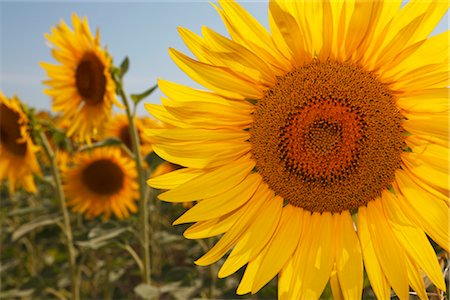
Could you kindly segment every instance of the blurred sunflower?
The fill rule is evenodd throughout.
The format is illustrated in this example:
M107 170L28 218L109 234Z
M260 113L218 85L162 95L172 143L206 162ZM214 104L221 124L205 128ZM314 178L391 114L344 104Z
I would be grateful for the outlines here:
M9 192L12 193L19 187L23 187L28 192L36 193L37 191L33 176L40 173L40 168L35 155L39 148L33 142L29 134L29 122L28 118L21 108L21 104L18 98L14 97L10 99L6 98L0 91L0 181L8 179L9 183Z
M149 131L155 151L162 159L187 167L148 181L151 186L170 190L158 196L161 200L176 202L200 200L174 223L197 222L184 233L187 238L202 238L224 234L216 245L195 263L202 265L214 263L232 250L219 272L219 277L228 276L247 264L243 277L237 290L238 294L255 293L278 274L278 294L281 299L312 299L320 297L329 279L335 296L350 299L360 298L362 294L364 265L376 297L388 300L391 286L400 299L408 299L410 285L421 298L427 298L422 272L442 291L446 288L436 256L427 235L445 250L449 251L448 160L448 31L429 38L430 34L448 8L447 1L412 1L401 8L401 1L271 1L269 5L270 33L234 1L219 1L220 7L216 7L230 35L230 39L203 26L201 36L182 28L178 31L196 60L170 48L170 54L177 65L193 79L211 91L203 91L161 80L158 85L167 97L162 99L163 106L147 104L149 112L174 128Z
M68 205L73 207L73 211L83 213L89 218L96 217L103 213L105 219L109 219L112 213L119 219L129 218L130 212L135 213L137 209L135 202L138 197L138 185L136 181L137 176L134 161L122 155L119 149L106 147L104 148L96 148L90 152L79 152L73 157L74 167L63 171L64 187L65 192L69 200Z
M96 136L98 131L110 116L113 102L120 106L115 97L115 84L110 73L111 63L111 58L108 54L100 45L100 36L98 30L95 37L91 34L88 23L87 18L80 19L77 14L72 15L73 30L63 21L51 30L51 34L46 34L46 38L52 45L52 55L61 64L57 65L42 62L41 66L45 69L50 79L44 82L49 88L43 92L53 98L52 109L56 112L61 112L63 118L70 124L67 132L68 136L74 135L76 139L82 142L91 140Z
M104 132L104 137L115 137L121 140L128 148L128 149L132 150L132 140L130 134L129 124L127 115L123 114L119 114L114 116L105 127ZM135 122L139 137L140 143L140 147L142 155L144 156L152 152L152 148L151 144L150 139L147 135L143 134L145 128L149 127L152 128L158 128L153 125L151 118L139 118L135 117Z

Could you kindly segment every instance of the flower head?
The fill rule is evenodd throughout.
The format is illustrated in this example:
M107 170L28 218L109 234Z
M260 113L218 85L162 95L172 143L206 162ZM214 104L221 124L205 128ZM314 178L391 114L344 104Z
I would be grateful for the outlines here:
M163 158L186 168L149 180L151 186L169 190L158 197L172 202L199 201L174 223L197 222L184 233L187 238L202 238L224 234L215 246L195 263L202 265L214 263L232 249L219 272L219 277L226 277L247 264L237 294L255 293L278 274L278 294L281 299L318 299L329 279L335 295L350 299L361 298L364 266L377 298L389 298L391 286L400 299L407 299L410 286L420 297L427 298L421 271L441 290L445 290L445 284L429 237L444 249L449 250L448 161L448 31L431 37L430 33L448 8L448 3L437 1L411 1L401 8L401 1L271 1L269 5L270 33L234 1L219 1L218 11L227 28L230 39L207 28L202 28L202 37L182 27L180 34L196 60L170 48L170 54L177 65L207 90L198 90L163 80L158 85L167 97L162 99L162 106L147 104L148 111L172 128L149 131L155 152Z
M83 142L90 141L95 138L102 126L108 119L111 113L112 103L118 104L115 97L115 84L110 73L111 63L111 58L108 54L100 45L100 36L98 30L95 37L91 34L86 17L81 20L76 14L72 14L73 30L63 21L51 30L51 34L46 34L47 39L53 47L52 54L59 64L55 65L42 62L41 66L45 69L50 79L44 82L49 88L44 92L53 98L52 109L56 112L62 112L62 119L68 120L69 126L67 134Z

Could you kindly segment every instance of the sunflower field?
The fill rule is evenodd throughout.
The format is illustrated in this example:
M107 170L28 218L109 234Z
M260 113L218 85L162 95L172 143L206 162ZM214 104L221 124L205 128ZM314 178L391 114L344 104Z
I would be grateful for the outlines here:
M131 63L128 57L116 64L100 36L100 28L93 32L87 18L73 13L70 20L60 20L44 36L54 61L38 63L46 75L42 83L52 111L39 110L21 101L20 96L0 94L0 299L337 299L449 299L450 240L449 161L449 30L430 35L449 8L449 1L431 0L390 1L380 0L269 1L268 6L268 29L235 1L221 0L213 4L229 34L224 36L204 25L200 35L186 28L177 29L190 54L170 47L169 54L176 65L202 88L188 86L164 79L155 79L144 92L131 94L124 82ZM159 105L145 101L157 89L163 94ZM147 115L136 113L144 105Z

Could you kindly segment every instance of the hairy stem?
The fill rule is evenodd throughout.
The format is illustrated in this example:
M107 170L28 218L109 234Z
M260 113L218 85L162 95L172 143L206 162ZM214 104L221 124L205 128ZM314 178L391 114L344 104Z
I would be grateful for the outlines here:
M64 224L63 229L66 240L66 243L68 255L71 281L72 299L76 300L80 300L79 287L77 277L77 272L75 262L75 248L73 244L73 237L70 220L68 209L67 207L60 174L58 168L55 155L44 133L45 132L40 132L40 138L45 152L51 164L52 174L55 182L56 194L62 211Z

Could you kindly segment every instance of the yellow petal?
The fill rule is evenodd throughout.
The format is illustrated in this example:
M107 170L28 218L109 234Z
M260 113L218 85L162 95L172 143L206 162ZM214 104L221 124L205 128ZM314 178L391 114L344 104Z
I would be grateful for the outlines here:
M195 143L189 142L184 143L162 144L154 144L153 147L154 152L163 159L182 166L196 168L212 168L222 166L225 164L229 164L238 159L249 152L251 148L250 143L244 142L239 143L235 142L227 142L203 143L199 142Z
M391 225L391 227L397 239L404 249L413 260L427 275L434 284L442 290L445 290L445 285L436 255L425 234L422 229L412 223L402 211L402 209L397 200L390 192L384 191L382 195L382 205Z
M164 107L160 105L148 103L145 103L144 105L147 111L153 116L157 119L167 124L177 127L186 128L191 127L187 124L175 117L170 113Z
M198 239L210 237L218 235L228 231L235 222L240 219L245 210L241 209L236 209L238 210L229 213L221 217L209 220L197 222L186 230L183 234L186 238L191 239Z
M232 39L245 46L265 61L271 64L276 68L287 71L288 62L278 51L266 29L252 16L237 3L233 1L218 1L223 10L221 10L216 7L223 20Z
M163 189L173 189L201 175L205 173L203 172L205 171L188 168L184 168L153 178L149 179L146 183L154 188Z
M330 285L332 292L333 298L336 300L343 300L344 298L343 294L338 278L336 268L336 266L334 266L332 272L330 276Z
M278 299L283 300L289 300L289 292L291 289L291 280L294 276L292 259L291 259L287 261L285 265L282 269L279 276L278 283Z
M303 209L292 206L289 204L283 208L279 224L275 232L267 246L267 250L261 260L259 269L252 286L252 293L256 293L258 291L278 273L286 262L290 259L298 243L301 234Z
M442 88L440 89L425 90L421 92L414 95L402 97L398 98L396 104L402 109L411 113L440 113L449 111L449 105L448 96L449 92L447 88Z
M283 44L285 44L288 48L292 54L291 63L295 66L301 66L305 61L311 54L306 52L305 45L306 44L302 43L303 39L302 33L301 33L297 23L293 16L288 12L280 7L280 3L273 1L269 2L269 8L271 16L273 16L273 26L275 26L280 35L283 40Z
M406 120L403 124L404 129L411 133L416 134L414 133L429 135L434 136L438 138L448 140L449 128L449 121L447 117L429 117L427 118L417 118Z
M196 261L194 262L199 265L208 265L217 261L232 247L241 239L249 225L255 218L260 212L260 209L263 203L260 199L254 199L254 201L250 201L243 207L240 209L246 210L242 216L222 237L208 252ZM277 201L281 207L283 201ZM275 201L276 199L271 200Z
M382 269L387 279L400 299L408 299L408 293L409 289L404 252L401 246L398 242L391 228L388 223L381 206L381 200L376 200L368 203L366 217L369 229L371 239L373 240L374 249L380 263Z
M411 286L421 299L428 299L424 282L424 280L421 275L421 271L417 265L407 256L406 259L408 278L409 281Z
M328 212L312 214L309 221L306 216L310 213L305 211L302 235L297 250L294 254L294 273L298 275L292 278L291 286L295 287L290 297L293 299L318 299L322 293L330 276L335 260L335 250L333 228L333 216Z
M246 178L255 165L254 161L246 159L242 159L221 167L193 179L174 189L161 194L158 197L162 200L174 202L181 202L198 200L214 196L230 190L241 182L245 178Z
M438 244L447 251L449 251L450 237L449 228L450 227L449 220L450 210L444 201L434 201L429 198L429 194L420 189L416 185L401 169L396 172L396 181L401 192L401 195L397 194L398 202L402 207L403 211L434 240Z
M244 131L218 130L211 130L194 128L190 129L182 128L172 128L170 129L145 129L144 132L155 143L164 143L190 141L210 141L233 140L244 141L250 139L250 134Z
M369 226L367 218L367 208L364 206L358 208L358 235L360 240L361 246L364 262L365 268L373 290L378 299L390 299L390 287L383 271L381 267L380 262L375 252L374 246L374 242L372 241L371 234L369 230Z
M351 215L348 211L344 211L340 214L334 214L335 219L336 253L336 270L344 299L356 299L361 298L363 282L363 266L362 255L359 241L357 236L355 230Z
M175 225L183 223L195 222L215 218L226 214L240 207L248 201L253 195L261 182L260 174L254 173L248 176L239 184L227 191L210 198L206 198L197 203L197 204L187 211L173 223Z
M178 66L181 69L194 80L200 84L214 91L223 96L238 99L250 98L251 99L259 99L263 97L263 87L246 80L236 73L227 68L218 66L211 65L196 61L176 50L171 48L169 53L174 61Z
M422 180L440 188L447 190L449 189L449 181L448 166L442 166L443 163L447 163L447 160L438 158L431 156L419 155L412 153L408 155L402 155L402 159L405 165L410 172ZM427 159L426 163L423 159ZM443 162L441 164L438 162Z
M270 190L263 184L256 192L253 198L263 202L263 203L257 218L249 225L244 238L239 241L219 271L219 277L223 278L235 272L250 260L254 260L256 256L260 253L272 236L276 228L280 218L282 210L282 206L280 205L278 200L273 201L274 195L272 191Z

